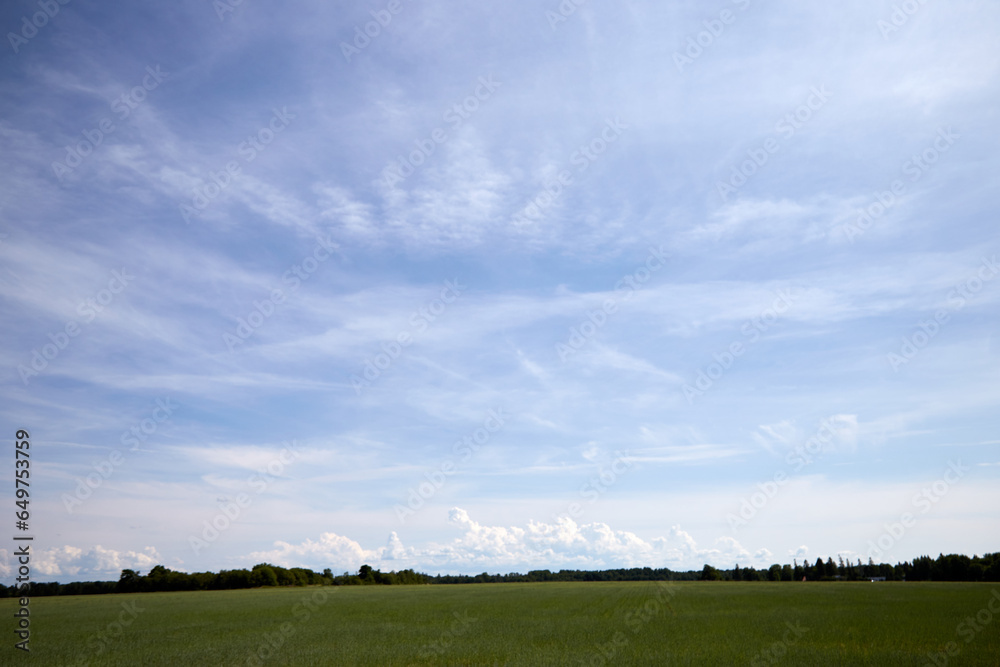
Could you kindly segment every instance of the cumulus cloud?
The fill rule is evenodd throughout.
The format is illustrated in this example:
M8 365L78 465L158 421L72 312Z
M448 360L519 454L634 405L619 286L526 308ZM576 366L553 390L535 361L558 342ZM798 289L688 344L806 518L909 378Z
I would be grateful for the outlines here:
M803 559L808 556L809 548L805 545L803 545L793 550L789 550L788 555L797 559Z
M532 569L596 569L651 566L678 569L698 569L706 562L724 567L740 562L757 566L771 564L772 553L765 548L752 554L732 537L720 537L709 548L700 548L694 538L678 526L673 526L668 535L647 540L629 531L619 530L600 522L581 524L564 515L552 523L529 521L526 526L490 526L476 522L465 509L455 507L449 511L449 525L461 534L449 542L407 547L394 531L390 536L385 547L366 549L354 540L332 533L323 533L317 542L310 539L297 545L277 541L273 550L252 553L248 560L270 562L287 567L302 566L319 569L329 567L338 571L353 571L365 563L385 569L412 568L425 571L476 572L485 570L524 571Z
M75 580L92 579L117 579L122 569L147 570L163 561L154 547L146 547L141 551L119 551L96 545L87 550L77 547L67 545L43 550L33 554L32 561L33 574L51 577L68 576ZM0 572L5 576L12 574L15 565L5 552L4 565L0 565Z
M252 553L249 558L255 562L266 562L287 567L297 566L318 567L324 563L323 567L329 567L355 569L362 564L381 561L384 550L365 550L358 542L331 532L322 533L316 541L309 539L296 545L281 541L275 542L272 550Z

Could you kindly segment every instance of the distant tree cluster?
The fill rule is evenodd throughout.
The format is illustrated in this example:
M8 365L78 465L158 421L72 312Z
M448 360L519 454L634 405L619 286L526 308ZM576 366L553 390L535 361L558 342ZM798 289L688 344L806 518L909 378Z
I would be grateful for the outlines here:
M599 571L562 570L555 572L546 569L530 571L526 574L513 573L507 574L489 574L485 572L477 575L440 575L428 578L430 583L441 584L476 583L515 583L536 582L619 581L694 580L698 578L698 572L675 572L665 568L655 569L646 567L644 568L616 569Z
M395 585L546 582L691 580L716 581L820 581L858 581L877 577L893 581L1000 582L1000 552L982 556L940 555L935 559L925 555L897 565L856 562L817 558L815 563L772 564L768 569L740 568L738 564L732 570L721 570L707 564L701 571L676 572L665 568L637 568L594 571L566 570L534 570L527 573L428 576L409 569L384 573L363 564L357 574L333 575L329 567L321 573L302 568L288 568L262 563L249 570L243 569L193 573L176 572L157 564L145 577L130 569L123 570L118 582L31 583L30 596L103 594L111 593L241 589L268 586L345 585ZM0 586L0 597L19 597L18 586Z
M361 566L357 575L351 575L346 572L340 576L331 578L333 585L409 585L430 583L429 577L409 569L384 573L365 564Z
M33 582L29 591L32 597L60 595L77 595L142 592L244 589L268 586L346 585L387 584L417 584L428 583L428 577L410 570L383 573L364 564L356 575L334 576L329 568L320 573L302 568L286 568L261 562L250 569L223 570L217 573L208 572L186 573L171 570L159 564L144 576L131 569L123 570L117 582L74 582L65 584ZM18 586L0 586L0 597L16 597L20 595Z
M800 581L804 578L808 581L857 581L883 576L887 581L946 581L987 582L1000 581L1000 552L982 556L940 555L936 560L926 556L895 565L875 564L870 558L868 564L845 562L841 557L836 564L831 557L824 561L818 557L815 563L775 564L766 569L740 568L738 564L732 570L720 570L708 564L700 571L677 572L664 568L639 568L592 571L563 570L556 572L537 570L522 574L440 575L428 578L432 584L570 581L644 581L648 580L757 581Z
M808 581L854 581L875 578L884 578L889 581L1000 582L1000 553L991 553L983 556L941 555L936 559L924 555L911 561L892 565L884 563L875 564L871 558L866 565L859 559L855 565L840 558L836 564L830 556L825 562L819 557L813 564L806 562L799 564L796 559L792 565L771 565L768 569L740 568L738 564L731 570L719 570L706 564L700 575L700 580L761 581L800 581L804 578Z

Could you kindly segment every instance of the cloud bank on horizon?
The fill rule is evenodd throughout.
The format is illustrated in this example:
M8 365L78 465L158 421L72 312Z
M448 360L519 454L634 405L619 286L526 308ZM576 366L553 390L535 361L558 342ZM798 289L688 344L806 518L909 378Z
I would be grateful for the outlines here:
M753 566L827 556L895 562L926 554L995 552L999 508L1000 274L997 216L1000 7L991 3L859 2L809 6L789 2L529 3L462 8L440 3L182 2L166 7L18 0L0 10L6 50L0 58L0 308L4 317L0 414L7 433L31 432L31 505L36 575L47 580L115 579L122 569L220 570L262 562L351 572L364 562L383 569L478 573L550 568ZM13 548L0 549L0 579L13 581ZM1 462L11 480L13 453Z

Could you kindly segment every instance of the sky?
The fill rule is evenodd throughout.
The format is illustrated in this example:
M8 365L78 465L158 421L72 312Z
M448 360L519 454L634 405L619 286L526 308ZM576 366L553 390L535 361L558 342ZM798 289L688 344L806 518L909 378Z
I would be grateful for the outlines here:
M510 2L476 6L392 0L353 3L191 0L159 5L75 0L14 1L0 8L0 315L0 420L6 442L29 433L27 467L9 445L0 459L9 514L0 553L0 580L15 580L14 536L32 535L32 577L40 581L115 580L123 568L211 571L269 563L353 573L360 565L437 574L633 567L757 567L825 558L896 563L927 554L997 552L1000 523L1000 272L997 224L1000 5L992 2L625 2ZM14 472L30 469L29 526L16 528Z

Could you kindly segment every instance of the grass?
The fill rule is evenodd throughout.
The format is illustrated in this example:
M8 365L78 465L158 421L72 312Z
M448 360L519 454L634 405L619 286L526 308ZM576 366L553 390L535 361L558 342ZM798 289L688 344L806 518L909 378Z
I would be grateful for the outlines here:
M1000 615L987 610L994 590L998 591L994 608L1000 610L1000 586L993 584L898 583L793 583L611 582L266 589L231 591L38 598L31 600L31 661L39 665L559 665L885 665L929 665L928 652L938 653L953 641L961 653L946 664L1000 666ZM0 664L24 664L10 632L7 646L0 649ZM0 605L12 631L16 600L4 599ZM991 620L977 631L960 623L977 615Z

